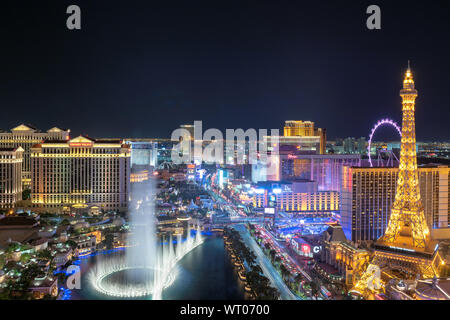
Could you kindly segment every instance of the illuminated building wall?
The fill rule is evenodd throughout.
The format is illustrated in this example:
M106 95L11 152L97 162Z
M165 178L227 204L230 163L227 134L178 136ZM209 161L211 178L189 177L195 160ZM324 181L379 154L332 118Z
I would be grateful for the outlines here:
M282 154L280 157L280 179L284 180L301 179L311 180L317 182L319 191L340 191L342 174L342 168L344 165L359 166L361 161L361 155L310 155Z
M314 128L314 122L308 121L294 121L290 120L285 122L284 133L284 137L318 137L319 146L316 150L316 154L326 154L326 130L321 128Z
M279 211L290 212L314 212L339 211L339 193L330 191L322 191L324 192L306 193L282 193L277 196L277 206Z
M344 166L342 176L341 223L347 238L353 241L370 240L375 240L383 235L388 223L395 195L398 175L398 168L384 168L376 167L372 168L354 167ZM443 238L449 236L449 168L445 166L430 166L418 167L420 191L427 223L432 232L432 237Z
M147 170L139 170L141 171L133 172L130 175L130 182L133 183L148 181L149 179L149 171Z
M123 210L127 209L130 178L130 147L119 140L99 140L81 136L66 142L46 142L33 146L31 155L32 165L32 202L37 207L54 208L69 207L75 205L95 205L102 209L109 210Z
M363 269L364 265L369 261L370 255L368 251L357 247L351 243L344 241L334 241L330 238L329 240L323 239L323 247L321 260L326 263L336 268L345 280L345 284L350 287L356 284L357 280L359 280L361 274L364 270Z
M264 143L267 143L267 147L268 151L272 151L277 149L281 149L284 147L294 147L296 152L300 154L321 154L321 136L277 136L275 137L269 136L264 138Z
M16 148L0 148L0 208L13 208L18 201L22 200L22 172L23 150L20 146Z
M65 141L69 139L70 130L62 129L56 127L52 128L45 132L42 132L31 126L22 124L10 130L12 132L0 132L0 148L15 148L20 147L24 150L23 154L22 171L22 181L25 187L31 185L31 162L30 158L31 148L34 144L40 143L46 140L58 140Z
M259 188L253 191L253 206L256 208L264 208L269 206L269 196L272 192L275 196L278 211L296 213L305 212L322 212L339 211L339 192L321 192L317 191L317 186L312 182L304 182L306 183L282 184L278 185L270 191L270 188Z

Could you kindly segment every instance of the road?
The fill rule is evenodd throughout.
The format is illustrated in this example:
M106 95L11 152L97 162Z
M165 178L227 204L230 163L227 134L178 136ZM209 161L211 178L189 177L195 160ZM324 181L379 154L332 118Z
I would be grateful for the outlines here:
M267 256L263 252L256 242L250 235L248 231L243 224L238 224L233 226L241 235L242 239L245 243L255 254L257 258L256 260L259 265L263 271L265 275L271 282L273 286L279 290L280 294L282 300L301 300L300 298L293 294L284 282L281 277L279 273L275 269Z
M285 254L284 256L288 259L290 263L295 265L297 268L309 282L316 282L319 286L323 286L327 288L333 295L333 299L340 300L344 298L339 290L335 290L334 288L330 286L330 282L325 279L321 277L307 266L302 266L302 264L297 257L298 257L294 252L292 248L287 248L283 246L280 242L276 240L271 232L261 227L259 230L269 237L271 242L278 247L279 250Z
M271 232L264 230L265 234L270 237L271 240L274 245L276 245L281 252L285 252L286 253L285 257L287 257L291 263L292 264L294 264L297 268L308 281L312 281L312 279L311 277L300 265L290 254L284 247L281 247L277 240L274 238Z

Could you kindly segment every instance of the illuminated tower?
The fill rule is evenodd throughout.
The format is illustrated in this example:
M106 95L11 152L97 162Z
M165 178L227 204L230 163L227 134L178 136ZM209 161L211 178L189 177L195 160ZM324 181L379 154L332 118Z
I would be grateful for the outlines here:
M393 279L412 279L417 277L427 279L440 276L442 272L440 268L440 264L447 268L447 264L440 259L437 242L430 239L430 232L427 226L420 194L416 154L415 121L415 100L418 94L415 88L412 74L409 65L403 83L403 89L399 92L402 98L403 112L400 161L396 193L389 222L384 235L377 240L374 245L374 254L371 262L351 291L359 293L366 297L377 292L384 291L388 282Z
M420 195L416 153L415 116L415 100L418 94L414 86L414 82L412 73L408 64L408 66L403 83L403 89L399 92L402 99L402 114L403 112L401 147L399 171L395 199L392 208L389 223L384 236L379 240L387 244L392 244L396 243L414 248L425 248L429 240L429 230L425 218L424 211Z

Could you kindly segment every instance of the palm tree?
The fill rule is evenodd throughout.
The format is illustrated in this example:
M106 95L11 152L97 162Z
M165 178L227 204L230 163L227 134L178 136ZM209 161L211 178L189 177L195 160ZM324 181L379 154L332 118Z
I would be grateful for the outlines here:
M270 249L269 254L272 262L274 261L276 253L274 249Z
M259 274L263 274L263 272L260 266L259 265L255 265L252 270L258 273Z
M288 275L289 273L285 266L283 265L285 264L281 264L280 267L280 269L283 280L285 280L285 279Z
M282 261L281 260L280 256L276 255L274 260L276 264L278 264Z
M318 286L317 282L313 281L310 283L312 296L317 296L319 292L319 284Z
M296 284L297 283L298 284L296 289L300 292L300 289L301 283L303 279L303 275L300 273L298 273L295 278L294 280Z

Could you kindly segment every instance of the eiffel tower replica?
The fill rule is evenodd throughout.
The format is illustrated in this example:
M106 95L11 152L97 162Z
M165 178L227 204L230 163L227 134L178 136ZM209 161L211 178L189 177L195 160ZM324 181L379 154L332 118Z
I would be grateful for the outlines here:
M437 248L437 242L430 240L430 231L425 218L420 192L417 166L415 124L415 99L419 95L415 87L412 73L408 62L408 66L403 83L403 89L399 92L402 99L402 129L400 162L395 199L391 209L390 219L384 235L375 242L375 250L373 258L369 266L352 291L357 291L361 293L369 289L373 291L382 290L380 283L380 277L386 280L394 278L400 279L431 278L439 275L433 265L434 256ZM375 271L378 275L374 276Z

